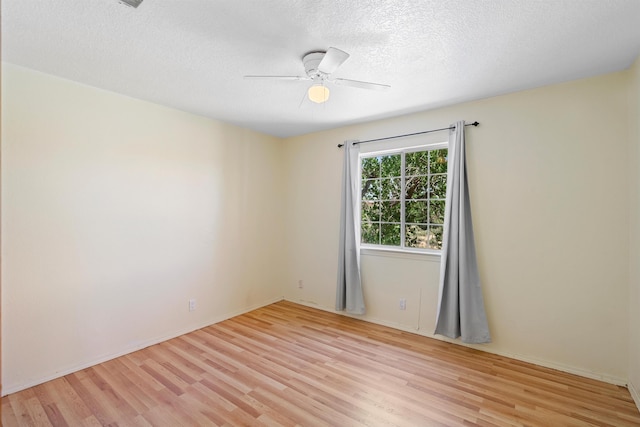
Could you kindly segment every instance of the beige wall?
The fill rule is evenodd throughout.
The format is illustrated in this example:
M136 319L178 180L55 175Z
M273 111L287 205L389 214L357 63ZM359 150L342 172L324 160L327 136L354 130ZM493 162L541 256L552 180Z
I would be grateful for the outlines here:
M542 88L426 112L287 139L285 154L290 198L287 213L288 267L285 298L330 310L334 307L335 295L339 198L342 154L335 144L348 139L367 139L443 127L459 119L482 122L479 128L468 128L468 166L479 262L493 342L482 349L622 384L626 383L628 367L628 245L629 217L627 152L628 130L627 94L628 73L619 73ZM364 293L368 309L366 319L431 336L434 327L439 271L439 259L366 254L362 257ZM446 134L430 134L423 139L434 141L446 139ZM399 298L407 298L407 311L398 310ZM298 280L303 280L303 289L297 288Z
M629 323L630 327L629 376L629 388L639 408L640 408L640 57L635 63L630 72L630 110L629 118L630 128L630 199L630 217L631 221L630 240L630 305L629 309L630 313Z
M2 116L2 302L3 376L5 394L27 386L214 322L280 298L282 223L282 141L215 121L8 65L3 67ZM188 312L188 299L197 298L197 311Z
M637 116L640 100L638 63L632 71L562 84L411 115L282 140L9 65L3 66L2 189L2 286L3 393L7 393L196 328L277 299L284 293L287 299L330 310L334 307L342 152L335 145L347 139L366 139L441 127L459 119L481 121L481 127L468 129L468 162L478 253L493 343L479 348L610 381L640 385L640 303L639 230L640 144ZM439 258L365 252L362 258L367 313L366 319L431 336L435 318ZM430 134L415 141L443 141L445 134ZM198 310L189 313L187 300L197 298ZM407 311L398 310L398 299L407 298ZM621 161L628 153L631 140L631 161Z

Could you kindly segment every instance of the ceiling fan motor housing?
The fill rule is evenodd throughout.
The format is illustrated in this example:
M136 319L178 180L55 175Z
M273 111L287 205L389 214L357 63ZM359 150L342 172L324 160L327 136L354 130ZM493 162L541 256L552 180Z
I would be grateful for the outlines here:
M307 76L313 79L322 78L326 76L325 74L318 70L318 66L324 57L326 53L321 51L319 52L311 52L307 54L303 58L303 62Z

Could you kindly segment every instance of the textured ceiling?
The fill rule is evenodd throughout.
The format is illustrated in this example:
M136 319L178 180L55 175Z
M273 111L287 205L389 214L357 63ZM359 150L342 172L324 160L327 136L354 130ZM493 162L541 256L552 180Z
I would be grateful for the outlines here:
M640 0L396 0L216 0L144 0L136 10L112 0L2 0L2 60L93 86L236 124L272 135L289 136L453 104L533 87L626 69L640 53ZM331 86L331 99L323 105L313 104L304 97L309 81L255 81L242 79L244 74L304 75L301 57L309 51L324 50L332 45L352 55L332 76L390 84L390 91L380 92L341 86Z

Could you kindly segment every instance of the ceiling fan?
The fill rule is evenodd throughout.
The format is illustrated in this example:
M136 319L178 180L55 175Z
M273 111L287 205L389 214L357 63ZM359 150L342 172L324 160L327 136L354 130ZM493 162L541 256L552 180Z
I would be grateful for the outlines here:
M339 49L330 46L327 51L315 51L305 54L302 60L305 70L307 76L284 76L262 75L245 75L244 79L277 80L292 80L313 81L312 85L308 90L308 96L311 101L318 103L326 102L329 97L329 90L324 83L355 87L358 88L383 91L389 89L390 85L339 78L332 78L331 75L349 58L349 54Z

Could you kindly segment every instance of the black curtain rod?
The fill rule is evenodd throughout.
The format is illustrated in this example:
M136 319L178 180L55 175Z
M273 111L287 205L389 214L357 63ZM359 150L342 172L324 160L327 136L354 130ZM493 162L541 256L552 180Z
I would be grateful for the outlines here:
M442 128L413 133L393 136L381 138L362 141L357 141L352 144L354 145L361 144L371 142L381 141L385 140L398 138L412 136L421 134L425 134L434 132L447 130L454 129L454 127L445 127L447 128ZM476 121L472 123L466 124L464 126L473 126L477 127L480 123ZM344 144L338 144L337 147L340 148L344 146Z

